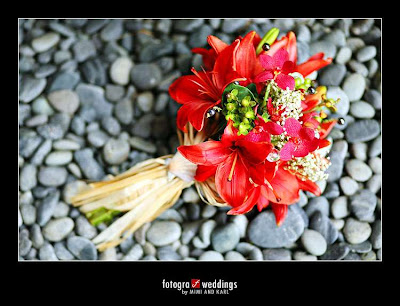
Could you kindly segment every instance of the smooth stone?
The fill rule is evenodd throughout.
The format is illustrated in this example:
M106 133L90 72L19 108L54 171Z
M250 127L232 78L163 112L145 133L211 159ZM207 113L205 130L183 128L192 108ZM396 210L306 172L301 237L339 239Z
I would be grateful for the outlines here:
M207 251L203 253L202 253L199 258L200 261L223 261L224 259L223 255L221 253L214 251Z
M279 248L288 246L300 237L304 230L304 220L302 216L289 205L288 213L285 222L279 228L276 224L275 216L272 211L266 211L259 214L249 223L247 235L250 241L256 245L265 248Z
M53 142L52 147L57 150L64 151L72 151L79 150L80 148L80 144L72 140L66 139L62 139Z
M117 136L119 135L121 131L121 127L118 121L113 117L109 116L110 117L103 117L103 119L101 121L101 125L104 129L106 131L111 135L113 136Z
M315 54L320 52L324 52L325 56L328 57L334 58L336 54L336 45L331 42L322 40L320 41L316 41L311 43L310 46L310 52L311 54Z
M53 190L55 191L50 191L48 195L42 200L38 206L37 211L37 223L41 226L45 225L51 218L53 216L54 212L55 209L59 201L60 196L60 192L57 190Z
M367 189L361 190L352 197L350 204L350 208L352 212L357 218L358 220L363 221L370 221L373 217L374 213L377 203L377 198L374 193Z
M350 101L346 92L341 89L340 87L336 86L329 86L327 92L327 96L328 100L329 98L336 99L334 100L340 99L339 103L337 105L337 110L336 114L342 115L343 116L348 114L350 106Z
M72 46L72 52L73 50L75 59L79 62L83 62L88 59L96 55L96 48L93 42L89 40L82 39L78 41Z
M74 89L77 84L78 84L80 80L80 76L79 72L71 71L62 71L58 73L57 73L51 83L49 87L48 92L51 92L56 90L69 89Z
M118 39L122 35L123 31L123 20L119 19L113 19L101 30L100 37L105 41L110 41Z
M54 209L52 217L57 218L67 217L70 209L70 206L62 202L59 202Z
M157 151L157 147L151 142L139 137L134 136L129 138L129 144L130 144L132 148L148 153L153 154Z
M346 77L344 81L342 86L343 90L346 94L349 99L349 101L356 101L361 99L364 93L366 87L366 83L365 78L361 75L357 73L353 73Z
M305 252L300 251L296 251L293 255L293 259L299 261L315 261L319 259L316 256L308 254Z
M348 261L350 261L361 260L361 256L356 253L349 252L343 259L343 260Z
M341 64L345 64L351 59L352 55L352 50L348 47L347 46L340 48L340 49L337 54L335 59L336 63Z
M368 164L372 171L376 174L381 174L382 172L382 162L381 158L377 157L372 157L368 162Z
M358 244L349 244L349 247L352 252L360 253L361 254L370 252L372 249L372 244L367 240L363 242Z
M32 101L41 94L46 86L47 82L45 78L41 78L39 79L28 76L24 76L21 81L20 83L19 100L25 103L28 103Z
M241 253L234 251L229 251L225 254L224 259L224 260L233 261L245 261L246 259Z
M133 68L133 63L130 58L124 57L118 57L112 64L110 68L110 76L112 80L115 84L122 85L127 85L129 82L130 73L132 66Z
M344 194L344 195L349 196L353 195L357 192L358 188L358 184L355 180L348 176L345 176L341 178L339 182L341 189Z
M110 138L106 133L100 130L96 130L89 132L87 135L87 139L89 143L93 146L97 148L103 147L105 144Z
M96 228L92 225L90 223L85 217L81 216L79 216L75 221L76 228L76 233L80 236L90 239L94 238L97 234L97 232Z
M125 93L125 90L123 86L111 84L107 84L105 88L105 95L106 99L112 102L116 102L123 98Z
M348 218L346 221L345 227L343 229L343 233L345 238L349 243L353 244L357 244L361 243L365 241L370 237L372 230L370 225L366 222L364 222L358 221L352 218Z
M228 224L221 226L216 227L213 231L211 235L211 243L214 250L220 253L225 253L225 252L233 250L240 240L240 235L238 226L234 223L228 223Z
M39 250L39 258L40 260L53 261L58 261L58 259L55 253L55 251L52 245L46 242Z
M372 175L372 170L363 161L356 159L352 159L347 161L345 166L346 170L351 177L358 182L366 182Z
M135 244L122 259L122 260L127 261L135 261L141 259L144 253L143 250L142 246L139 244Z
M329 65L321 71L319 78L319 81L326 86L339 86L344 78L346 73L346 69L345 65L339 64L332 64L334 65Z
M51 92L48 96L47 96L50 103L56 110L72 115L76 112L79 106L79 96L73 91L66 89L64 90L59 90Z
M105 173L103 169L99 164L94 158L92 149L87 148L82 150L76 151L74 153L74 158L77 163L82 171L85 177L91 180L101 180L105 175Z
M376 56L377 52L377 50L375 46L369 45L371 46L366 46L360 49L357 53L356 57L359 62L364 62L368 61L372 59Z
M53 121L48 123L44 125L42 125L37 128L37 132L43 137L46 139L55 140L60 139L64 136L65 132L64 128L63 127L59 122L57 123Z
M169 246L164 246L159 248L157 251L157 256L159 259L160 260L170 261L171 260L182 260L182 256L175 251L174 248L168 245Z
M322 260L338 260L345 259L345 257L349 254L350 250L349 246L345 244L341 243L336 243L329 246L328 247L326 252L319 258Z
M39 146L42 142L43 138L35 133L34 131L30 130L20 130L20 132L19 137L20 135L19 144L19 153L21 157L26 158L30 157Z
M63 242L58 242L54 244L54 250L57 257L61 260L74 260L74 256L68 250Z
M366 161L367 159L367 153L368 145L365 143L353 143L351 147L351 152L357 160Z
M41 167L38 174L38 179L41 184L45 186L59 186L64 184L67 178L68 173L67 173L66 169L61 167L50 166L48 167Z
M39 225L35 223L35 224L32 225L30 229L30 237L34 248L39 249L44 243L44 238L42 234L41 229Z
M156 246L164 246L172 243L179 239L181 235L181 228L179 224L175 222L171 221L156 221L152 223L152 224L148 231L147 230L146 236L149 242Z
M368 155L370 158L378 156L381 154L382 146L382 138L383 137L379 136L370 144L369 149Z
M362 260L376 260L377 256L376 258L376 253L374 251L370 251L370 252L362 254L361 257Z
M43 114L39 114L32 117L25 121L25 126L30 127L34 127L42 125L48 122L48 116Z
M32 111L37 114L42 114L50 116L54 114L54 110L53 109L49 104L46 98L42 96L41 96L37 98L32 102Z
M321 196L319 197L318 197L310 199L305 209L305 213L306 213L308 217L310 217L317 211L319 211L326 216L329 216L329 202L325 197Z
M350 110L350 114L356 118L365 119L370 119L374 117L375 115L375 109L369 103L362 101L358 101L351 103Z
M302 235L301 237L301 241L306 251L313 255L317 256L321 256L322 255L326 252L327 248L327 243L324 237L318 232L314 230L306 229Z
M105 100L103 88L95 85L81 83L77 86L76 91L78 95L81 102L80 114L82 118L86 121L91 122L95 120L100 119L106 116L110 116L113 108L112 104Z
M60 166L65 165L72 161L73 156L71 151L55 151L46 156L45 163L48 166Z
M100 253L99 260L106 261L116 261L117 259L117 252L115 247L110 247L112 248L109 248Z
M95 245L89 239L82 237L76 236L74 236L67 239L67 247L70 252L79 259L82 260L97 260L98 254L97 256L97 251Z
M365 101L372 105L376 110L380 110L382 106L382 100L381 93L378 91L374 89L370 89L365 92L364 97Z
M200 197L197 192L194 188L191 187L186 189L183 192L182 197L185 203L197 203L200 201Z
M134 85L140 90L148 90L153 88L157 86L161 81L162 77L162 73L160 69L157 65L153 64L142 63L134 66L131 70L131 79Z
M382 181L382 175L380 174L374 174L367 182L366 186L371 192L376 193L381 189Z
M378 121L371 119L363 119L350 124L349 125L346 130L345 133L346 140L350 143L366 142L376 138L380 132L380 124Z
M129 155L130 149L129 143L125 140L119 139L110 138L106 143L104 146L103 151L104 158L106 162L112 165L116 165L120 164L126 160L127 160Z
M48 240L49 241L55 242L60 241L67 237L69 233L71 233L74 227L74 223L72 219L68 217L57 219L56 219L49 221L43 229L42 231L44 238Z
M24 204L26 205L20 205L20 211L23 222L23 224L27 225L31 225L35 223L36 219L36 207L32 205L28 204Z
M381 249L382 247L382 231L381 220L376 220L373 225L372 229L372 233L370 238L372 245L373 248L376 249Z
M329 245L333 243L337 240L339 233L338 231L327 216L322 214L320 211L316 211L311 218L309 228L315 230L321 234L323 236L327 243Z
M178 54L179 50L178 49L178 44L174 44L172 41L166 40L162 40L164 41L160 41L148 43L139 51L139 61L142 63L148 63L153 62L163 56L171 55L174 51L174 48Z
M194 221L190 222L184 222L182 225L182 235L181 240L183 244L189 244L195 236L197 233L200 227L201 223L201 221ZM213 221L214 224L216 222L212 220L211 220L209 221Z
M143 92L138 95L136 99L136 102L140 110L146 113L150 112L153 108L154 104L154 97L152 93L153 92Z
M201 226L199 232L199 237L194 237L192 242L195 247L199 249L204 249L208 247L210 245L211 241L211 235L214 229L217 225L217 222L214 220L206 220Z
M291 259L291 254L289 250L285 249L266 249L262 251L264 261L265 260L275 260L290 261Z
M344 218L348 216L350 212L349 211L347 203L347 199L345 196L341 196L332 201L331 210L332 214L335 219L340 219Z
M358 74L366 78L368 75L368 68L363 64L355 60L350 60L347 65L353 72Z
M36 186L37 184L37 169L35 165L29 164L25 164L22 168L19 178L19 187L21 191L26 191L30 190Z
M337 183L333 183L331 182L327 184L327 188L325 190L323 194L324 197L328 199L333 199L337 198L340 194L339 186Z
M248 224L249 221L245 215L237 215L232 217L230 221L234 223L238 227L239 231L240 238L244 238L246 236L246 232ZM211 205L207 205L205 208L209 209L213 207L215 207ZM216 210L215 211L216 213Z
M133 118L134 112L132 101L130 99L126 98L127 99L123 99L116 104L115 107L114 112L117 119L123 124L127 125L131 123Z
M39 53L43 52L48 50L54 46L58 43L60 39L60 35L57 33L52 32L48 32L42 36L36 38L32 40L32 46L35 51Z

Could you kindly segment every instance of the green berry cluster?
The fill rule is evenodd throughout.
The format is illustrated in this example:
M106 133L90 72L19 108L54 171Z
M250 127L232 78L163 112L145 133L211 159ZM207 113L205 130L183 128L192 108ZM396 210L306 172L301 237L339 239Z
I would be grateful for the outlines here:
M297 90L302 89L306 91L307 91L311 88L309 87L313 87L313 81L311 79L307 78L303 79L299 77L295 77L295 89Z
M226 94L226 102L224 109L224 114L227 122L229 119L233 121L233 126L239 130L237 135L246 135L253 129L254 125L254 121L256 117L255 112L253 108L257 105L257 102L252 99L251 95L247 95L240 99L238 89L234 88Z

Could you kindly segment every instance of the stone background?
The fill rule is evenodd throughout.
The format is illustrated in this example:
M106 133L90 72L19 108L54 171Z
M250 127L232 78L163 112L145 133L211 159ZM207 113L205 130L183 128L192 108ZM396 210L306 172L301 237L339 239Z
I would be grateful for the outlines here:
M76 19L64 20L29 20L19 19L19 203L18 216L19 238L19 260L303 260L381 260L381 137L380 133L381 111L381 75L380 71L381 41L380 20L324 19L172 19L150 20L133 19L117 20ZM277 230L270 208L259 214L255 209L246 215L226 216L226 210L202 204L194 189L187 189L175 205L150 224L144 226L118 247L99 254L91 241L105 226L92 227L80 212L68 203L68 194L78 179L101 180L107 173L118 174L144 159L175 152L178 142L175 132L175 117L179 105L168 97L168 87L177 77L190 73L190 66L200 70L201 57L190 52L193 47L206 47L206 37L212 33L230 44L239 35L255 29L261 36L273 26L278 27L283 35L291 29L297 34L299 63L320 51L334 58L334 62L315 75L320 83L328 86L328 97L341 98L338 111L333 117L345 117L345 125L335 127L330 136L334 141L330 156L332 164L328 181L319 185L324 191L320 198L303 191L299 203L291 206L285 223Z

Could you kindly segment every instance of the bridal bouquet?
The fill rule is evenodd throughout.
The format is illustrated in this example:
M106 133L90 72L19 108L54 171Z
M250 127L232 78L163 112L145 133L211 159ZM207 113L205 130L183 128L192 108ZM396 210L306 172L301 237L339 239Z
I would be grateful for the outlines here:
M177 114L177 125L180 142L176 154L148 160L138 164L126 172L102 182L93 183L86 186L72 199L72 203L80 208L94 224L110 221L116 216L124 213L93 240L100 250L117 245L145 223L154 219L177 201L183 189L195 185L200 196L207 204L230 207L228 215L246 214L255 207L260 211L270 206L276 217L277 227L284 222L289 205L298 202L300 190L308 191L318 196L321 192L316 182L327 178L325 171L330 164L326 148L331 143L325 138L338 120L327 118L329 111L335 111L337 100L326 98L326 87L317 85L310 77L313 72L331 63L331 58L324 59L324 53L316 54L303 63L297 64L296 36L292 31L278 40L279 29L273 28L262 38L254 31L238 38L230 45L213 36L208 37L209 49L196 48L191 51L202 55L203 66L201 71L191 70L193 74L180 77L169 87L169 95L177 102L182 104Z

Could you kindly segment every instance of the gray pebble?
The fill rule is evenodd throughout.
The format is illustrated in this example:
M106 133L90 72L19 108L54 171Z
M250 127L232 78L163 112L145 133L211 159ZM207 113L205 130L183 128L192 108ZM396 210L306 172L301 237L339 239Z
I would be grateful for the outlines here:
M337 86L329 86L327 92L327 98L340 99L339 103L337 105L337 114L341 115L345 115L348 113L350 105L349 100L347 93Z
M311 54L315 54L321 52L325 53L325 57L329 57L334 58L336 54L336 46L331 42L322 40L320 41L316 41L311 43L310 46L310 52Z
M146 113L150 112L152 110L154 103L154 97L152 93L153 92L145 91L147 92L140 93L137 97L136 102L140 110L141 110Z
M333 65L329 65L320 72L319 81L326 86L339 86L341 83L346 73L346 68L344 65L340 64L331 64Z
M364 93L366 86L365 78L361 75L357 73L353 73L355 74L351 74L347 77L346 78L343 83L343 91L345 92L349 99L349 101L356 101L361 99Z
M58 43L60 39L60 35L57 33L51 32L49 32L45 34L32 40L32 46L35 51L39 53L43 52L48 50L54 46Z
M143 249L141 245L139 244L135 244L129 251L122 259L122 260L128 261L132 261L139 260L143 255Z
M304 230L304 221L302 216L289 205L288 213L285 221L279 228L276 224L275 216L272 211L266 211L259 214L249 223L248 230L248 237L251 242L258 246L266 248L273 248L286 247L298 239Z
M365 119L370 119L374 117L375 115L375 111L373 107L368 103L363 101L357 101L352 103L351 102L350 110L350 114L356 118Z
M211 240L212 246L214 250L220 253L225 253L225 252L233 250L238 243L239 243L240 237L239 229L235 223L229 223L218 227L214 229L211 236Z
M368 156L371 157L375 157L380 155L381 154L382 144L382 140L381 136L378 136L371 144L369 148Z
M214 251L207 251L203 253L202 253L199 258L200 261L223 261L224 259L223 255L221 253Z
M347 199L345 196L341 196L334 200L333 201L331 206L331 210L332 214L335 219L341 219L347 217L349 214L349 210L347 204Z
M350 249L347 244L340 243L336 243L329 246L328 247L326 253L322 255L320 259L323 260L338 260L345 259L345 257L349 254L350 250Z
M86 238L77 236L72 237L68 238L67 243L67 247L70 252L79 259L82 260L97 260L98 254L97 256L97 251L95 245L91 241Z
M28 103L30 102L40 95L46 86L47 83L45 78L41 78L39 79L27 76L24 76L21 81L20 83L19 100L23 102Z
M380 132L380 125L378 121L371 119L363 119L350 124L349 125L346 130L345 133L346 138L349 143L353 143L370 141L378 136Z
M159 260L167 260L165 261L174 260L182 260L182 258L172 247L168 245L169 246L164 246L159 248L157 251L157 256Z
M128 142L125 141L121 139L118 139L110 138L106 143L103 149L103 153L105 161L108 163L112 165L116 165L120 164L126 160L127 160L129 154L130 148Z
M345 227L344 227L343 231L345 238L348 242L352 244L356 244L361 243L367 240L371 234L372 230L370 225L368 223L364 222L358 221L352 218L348 218L346 221Z
M357 218L358 220L363 221L368 221L372 220L377 203L377 199L374 193L367 189L361 190L352 197L350 204L350 208L352 212Z
M41 167L38 174L38 179L41 184L45 186L58 186L62 185L66 182L67 176L67 172L65 168L59 167L55 167L52 166L48 167Z
M305 252L301 251L297 251L293 254L293 258L294 260L303 261L315 261L319 259L316 256L308 254Z
M345 64L350 60L352 56L352 52L351 49L346 46L341 48L340 48L337 54L335 59L336 63L341 64Z
M51 220L47 223L45 227L43 228L42 233L45 239L49 241L55 242L60 241L67 237L69 233L71 233L74 227L74 223L72 219L68 217L63 217L65 218L62 218Z
M74 89L80 80L80 75L78 72L72 71L62 71L58 73L57 73L52 81L48 90L50 92L57 90L68 89Z
M79 98L77 94L73 91L66 89L62 90L57 90L52 92L48 95L48 99L51 105L57 110L61 112L64 112L71 115L75 113L79 106Z
M264 261L265 260L277 260L290 261L291 259L291 254L289 250L285 249L264 249L262 252Z
M381 220L376 220L373 225L372 229L372 233L370 239L371 239L372 247L375 249L381 249L382 245L382 235Z
M316 256L320 256L326 252L327 248L327 243L323 236L318 232L314 230L306 229L302 235L301 237L301 241L305 249L311 254Z
M367 182L366 186L371 192L376 193L381 189L382 179L382 175L380 174L374 174Z
M37 169L35 165L29 164L25 164L20 172L19 185L21 191L25 191L29 190L33 188L37 185Z
M171 221L156 221L152 223L152 224L148 231L147 230L146 236L149 242L156 246L164 246L174 242L180 238L181 234L181 228L179 224L175 222Z
M314 230L320 233L324 238L327 244L329 245L333 243L337 240L339 233L338 231L327 216L322 214L320 211L316 211L311 218L309 228Z
M153 143L148 141L144 139L139 137L134 136L130 138L129 139L129 144L130 144L132 148L148 153L153 154L156 152L157 148Z
M111 79L115 84L122 85L127 85L129 82L131 68L133 67L133 63L130 58L126 57L118 57L112 64L110 68L110 75Z
M39 225L35 223L35 224L32 225L30 229L30 237L34 248L39 249L44 243L44 238L42 234L41 229Z
M372 246L370 242L367 240L363 242L358 244L352 244L348 245L351 251L354 252L359 253L361 254L370 252L372 250Z
M72 152L68 151L54 151L47 155L46 159L45 160L46 165L51 166L60 166L68 164L72 159L73 157Z
M359 62L365 62L375 57L377 53L377 50L375 46L365 46L358 51L356 57Z
M85 217L81 216L75 220L76 229L76 233L80 236L90 239L94 238L97 234L97 231L95 227L91 225L87 219Z
M356 159L352 159L347 161L346 165L345 165L347 173L355 180L358 182L366 182L372 175L372 170L363 161Z
M78 62L83 62L88 59L96 55L96 48L92 41L83 39L81 39L74 44L72 48L75 58Z
M54 244L54 250L57 257L61 260L73 260L74 258L74 256L68 250L63 242L58 242Z
M162 73L159 67L154 64L150 64L144 63L142 64L138 64L134 66L131 70L131 79L133 83L138 89L143 90L148 90L153 88L157 86L160 82L162 78Z
M365 92L364 97L365 101L372 105L376 110L380 110L382 106L382 100L381 93L378 91L374 89L370 89Z
M321 196L319 197L318 197L310 199L305 209L305 211L308 217L310 217L317 211L319 211L326 216L329 216L329 203L327 199L325 197Z
M55 251L52 245L46 242L39 250L39 258L40 260L53 261L58 261Z
M123 30L123 26L122 21L121 19L114 19L107 23L107 25L101 30L100 37L105 41L110 41L118 39L122 34Z
M74 158L77 163L81 169L85 177L92 180L101 180L105 175L103 168L102 168L94 158L93 155L93 151L88 148L74 152Z

